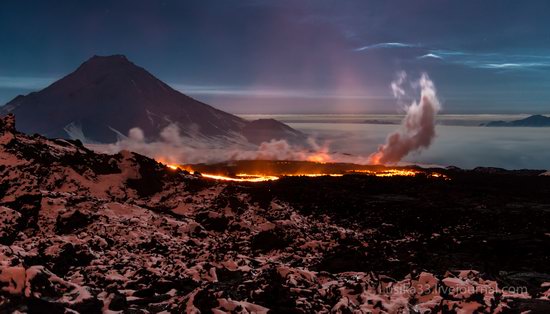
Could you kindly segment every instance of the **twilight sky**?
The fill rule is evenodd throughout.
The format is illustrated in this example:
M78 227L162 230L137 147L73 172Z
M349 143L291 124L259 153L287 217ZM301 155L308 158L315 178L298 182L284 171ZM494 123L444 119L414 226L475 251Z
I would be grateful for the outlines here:
M427 72L436 84L446 113L550 113L550 1L481 0L408 0L396 1L334 0L164 1L158 0L76 1L72 0L58 1L5 0L0 3L0 105L18 95L37 90L72 71L92 55L123 54L178 90L231 113L396 113L399 108L392 96L390 84L400 71L406 71L409 77L418 77L421 72Z

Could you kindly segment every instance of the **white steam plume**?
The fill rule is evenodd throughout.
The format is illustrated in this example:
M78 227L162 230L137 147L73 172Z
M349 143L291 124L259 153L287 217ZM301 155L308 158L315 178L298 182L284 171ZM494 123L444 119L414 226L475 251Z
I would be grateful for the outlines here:
M116 143L104 146L95 145L95 149L109 153L116 153L122 150L130 150L150 157L167 164L183 164L212 163L233 160L295 160L325 162L333 161L333 157L329 152L327 143L320 145L313 138L309 138L307 142L308 147L293 145L284 140L272 140L268 142L264 142L257 146L234 138L213 138L207 139L203 137L195 138L182 135L179 128L176 124L171 124L163 129L158 140L150 142L146 140L142 130L138 127L130 130L127 138L121 139Z
M397 78L391 84L391 88L394 96L399 102L406 94L406 93L403 87L403 85L406 79L406 71L402 71L397 74Z
M400 129L390 134L387 138L386 143L380 146L377 151L369 156L370 163L377 164L390 164L397 163L409 153L429 147L433 140L436 134L435 129L435 118L441 107L440 103L437 97L435 88L433 83L429 78L427 74L423 74L418 82L421 90L420 100L417 104L415 100L410 106L406 107L406 115L401 124ZM395 96L399 99L406 95L402 86L406 77L404 72L400 72L396 81L391 86Z

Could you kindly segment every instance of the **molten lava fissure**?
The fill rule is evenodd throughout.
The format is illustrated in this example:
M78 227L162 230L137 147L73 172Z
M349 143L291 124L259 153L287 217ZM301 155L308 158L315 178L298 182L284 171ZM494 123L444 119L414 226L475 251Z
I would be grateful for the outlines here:
M260 182L274 180L278 180L279 178L280 177L263 175L241 174L238 174L233 177L225 176L221 175L205 174L201 174L203 177L218 180L228 181L245 182Z
M193 173L199 173L204 178L223 181L246 182L261 182L278 180L282 177L341 177L345 175L364 175L380 177L405 177L424 176L430 178L439 178L449 180L446 175L438 172L419 169L393 168L378 167L370 169L359 168L361 166L355 165L357 168L353 168L351 164L344 167L340 164L335 164L308 162L308 166L315 165L319 167L316 171L310 171L316 168L309 167L310 172L305 168L300 171L293 171L292 167L296 162L287 161L281 162L277 162L278 165L286 165L290 169L274 169L268 166L270 161L262 161L266 168L262 169L246 167L259 161L240 161L241 170L246 170L246 172L241 172L231 175L228 173L234 173L229 165L224 166L216 165L186 165L166 164L167 167L173 170L179 169Z

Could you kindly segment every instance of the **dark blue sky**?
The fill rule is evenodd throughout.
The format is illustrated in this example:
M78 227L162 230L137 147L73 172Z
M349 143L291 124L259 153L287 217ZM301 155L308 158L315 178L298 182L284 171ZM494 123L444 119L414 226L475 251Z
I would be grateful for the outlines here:
M447 113L490 113L503 112L550 113L550 1L474 0L333 1L319 0L190 1L130 0L108 1L53 1L5 0L0 3L0 105L18 95L39 89L73 70L92 55L125 54L128 58L179 90L227 111L235 113L292 112L396 112L398 107L392 97L389 85L399 71L405 70L413 78L424 70L435 81Z

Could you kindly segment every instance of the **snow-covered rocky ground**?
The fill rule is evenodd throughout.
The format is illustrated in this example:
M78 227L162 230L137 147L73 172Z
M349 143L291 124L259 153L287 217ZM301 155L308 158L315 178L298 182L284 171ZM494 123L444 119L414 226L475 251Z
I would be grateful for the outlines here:
M24 135L15 131L13 116L0 120L0 312L37 313L280 313L425 313L446 312L469 313L494 313L506 311L511 300L540 298L541 302L549 297L549 284L545 282L546 292L535 296L522 291L505 291L476 270L450 270L442 275L419 271L399 279L374 272L348 272L334 273L316 270L315 266L337 247L347 243L367 247L368 229L344 227L325 215L304 215L284 201L274 199L266 206L261 206L247 193L231 184L218 183L181 171L174 171L143 156L125 151L115 155L96 154L77 142Z

